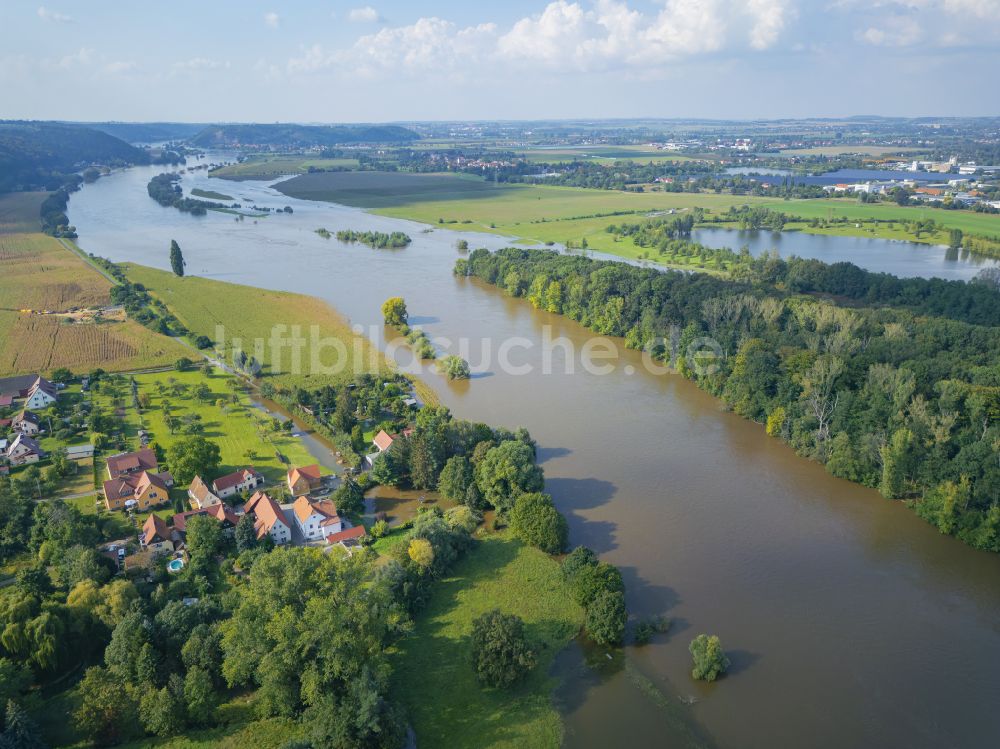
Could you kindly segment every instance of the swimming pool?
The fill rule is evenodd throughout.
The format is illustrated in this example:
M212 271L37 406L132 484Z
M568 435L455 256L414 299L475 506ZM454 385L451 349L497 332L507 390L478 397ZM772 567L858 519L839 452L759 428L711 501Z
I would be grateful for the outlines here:
M176 558L167 563L167 567L168 571L173 572L179 572L184 566L184 559Z

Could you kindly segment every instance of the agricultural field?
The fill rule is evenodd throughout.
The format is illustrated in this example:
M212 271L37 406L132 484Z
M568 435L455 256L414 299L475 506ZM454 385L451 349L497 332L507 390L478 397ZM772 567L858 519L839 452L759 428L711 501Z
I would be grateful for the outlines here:
M0 233L0 308L16 310L22 309L64 311L72 307L108 305L111 283L85 265L81 258L65 248L57 239L37 233Z
M296 372L289 346L278 349L276 360L271 345L265 345L260 353L264 376L283 387L304 386L318 387L326 382L336 383L353 379L355 373L387 371L388 363L367 339L354 335L346 321L322 300L304 295L266 290L197 277L178 277L171 273L137 265L128 265L126 271L130 279L144 284L154 296L160 299L194 335L205 335L214 340L217 326L223 326L226 340L217 351L225 360L231 357L230 342L237 337L248 355L254 353L253 341L269 342L276 325L300 327L306 340L301 352L302 369L307 369L312 357L310 334L311 326L317 326L318 338L335 338L344 343L349 359L340 374L320 375ZM331 348L318 355L321 365L332 367L339 361L337 351Z
M462 201L493 198L515 190L517 186L490 183L474 175L454 174L424 174L397 172L364 171L360 172L336 172L305 174L280 183L274 188L294 198L338 203L371 209L379 209L402 205L422 204L433 201Z
M848 154L859 154L868 156L879 157L892 154L914 154L926 151L917 147L878 146L856 145L844 145L842 146L821 146L791 149L784 149L778 154L783 157L794 157L825 156L830 157Z
M234 181L249 180L263 180L276 178L281 176L307 173L310 167L318 169L356 169L359 165L358 160L353 158L323 158L312 155L269 155L253 157L241 163L231 164L211 172L210 176Z
M546 148L533 148L516 151L517 155L532 163L562 163L591 160L608 163L618 160L631 160L643 163L652 162L656 163L688 161L695 160L695 157L657 149L641 145L632 145L614 146L606 145L591 147Z
M19 192L0 195L0 234L23 233L39 232L40 227L39 213L41 204L48 195L43 192Z
M413 632L401 642L394 656L394 692L404 705L422 747L457 749L486 747L560 747L564 735L560 717L549 698L554 681L548 672L555 656L583 627L583 610L573 602L561 577L559 564L546 554L503 535L488 537L456 564L452 572L435 586L427 606L417 615ZM468 641L474 619L495 607L523 618L527 635L538 656L538 664L524 682L506 690L481 688L470 662Z

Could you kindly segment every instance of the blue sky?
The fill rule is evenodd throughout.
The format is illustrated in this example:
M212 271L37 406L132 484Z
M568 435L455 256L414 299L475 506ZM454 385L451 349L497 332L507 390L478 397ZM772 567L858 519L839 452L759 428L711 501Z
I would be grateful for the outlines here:
M996 115L1000 63L1000 0L510 0L502 4L458 2L275 2L207 0L164 3L52 0L44 3L5 0L0 25L0 118L104 120L257 121L329 122L478 119L666 117L757 118L867 114L900 115Z

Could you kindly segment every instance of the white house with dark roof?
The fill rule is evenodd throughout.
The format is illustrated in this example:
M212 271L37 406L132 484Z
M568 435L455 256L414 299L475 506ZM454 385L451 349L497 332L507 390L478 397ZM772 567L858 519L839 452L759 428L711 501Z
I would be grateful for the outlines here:
M14 418L11 427L15 432L29 436L34 436L40 433L42 421L40 417L28 410L24 410Z
M13 466L19 466L38 462L44 453L38 444L30 437L19 433L7 448L6 455L7 461Z
M40 410L47 407L56 401L58 397L58 392L54 385L43 378L38 377L28 392L25 397L25 408Z

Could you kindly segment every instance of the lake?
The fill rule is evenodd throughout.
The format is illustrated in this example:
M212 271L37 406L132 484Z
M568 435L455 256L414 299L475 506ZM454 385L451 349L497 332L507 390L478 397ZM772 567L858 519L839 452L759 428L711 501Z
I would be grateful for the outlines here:
M719 402L678 376L649 374L636 352L622 351L611 374L599 375L582 370L542 375L542 337L564 338L579 349L592 335L573 321L536 310L483 284L451 275L457 239L493 248L504 245L503 237L436 230L425 235L420 224L364 214L359 209L287 199L263 183L211 181L203 172L185 177L184 186L214 189L260 205L294 207L294 214L240 222L218 212L199 218L161 207L146 195L146 181L163 168L137 168L108 176L72 195L68 212L85 250L117 260L168 268L168 241L177 239L184 251L189 273L267 288L300 292L326 299L383 346L380 305L387 296L404 295L414 322L436 338L528 342L511 357L534 368L531 374L517 376L466 352L477 373L471 381L450 383L431 373L424 378L458 417L529 429L539 443L549 491L569 520L572 544L586 544L623 570L634 615L663 614L673 620L670 633L612 660L575 646L559 656L557 672L565 678L557 700L566 718L568 747L712 745L736 749L883 747L921 748L995 746L1000 726L1000 557L971 549L922 522L908 509L868 489L831 477L753 424L720 409ZM732 673L712 686L691 681L688 642L699 632L719 634L733 661ZM380 252L320 238L314 229L404 230L414 241L405 251ZM556 348L556 366L576 359Z

